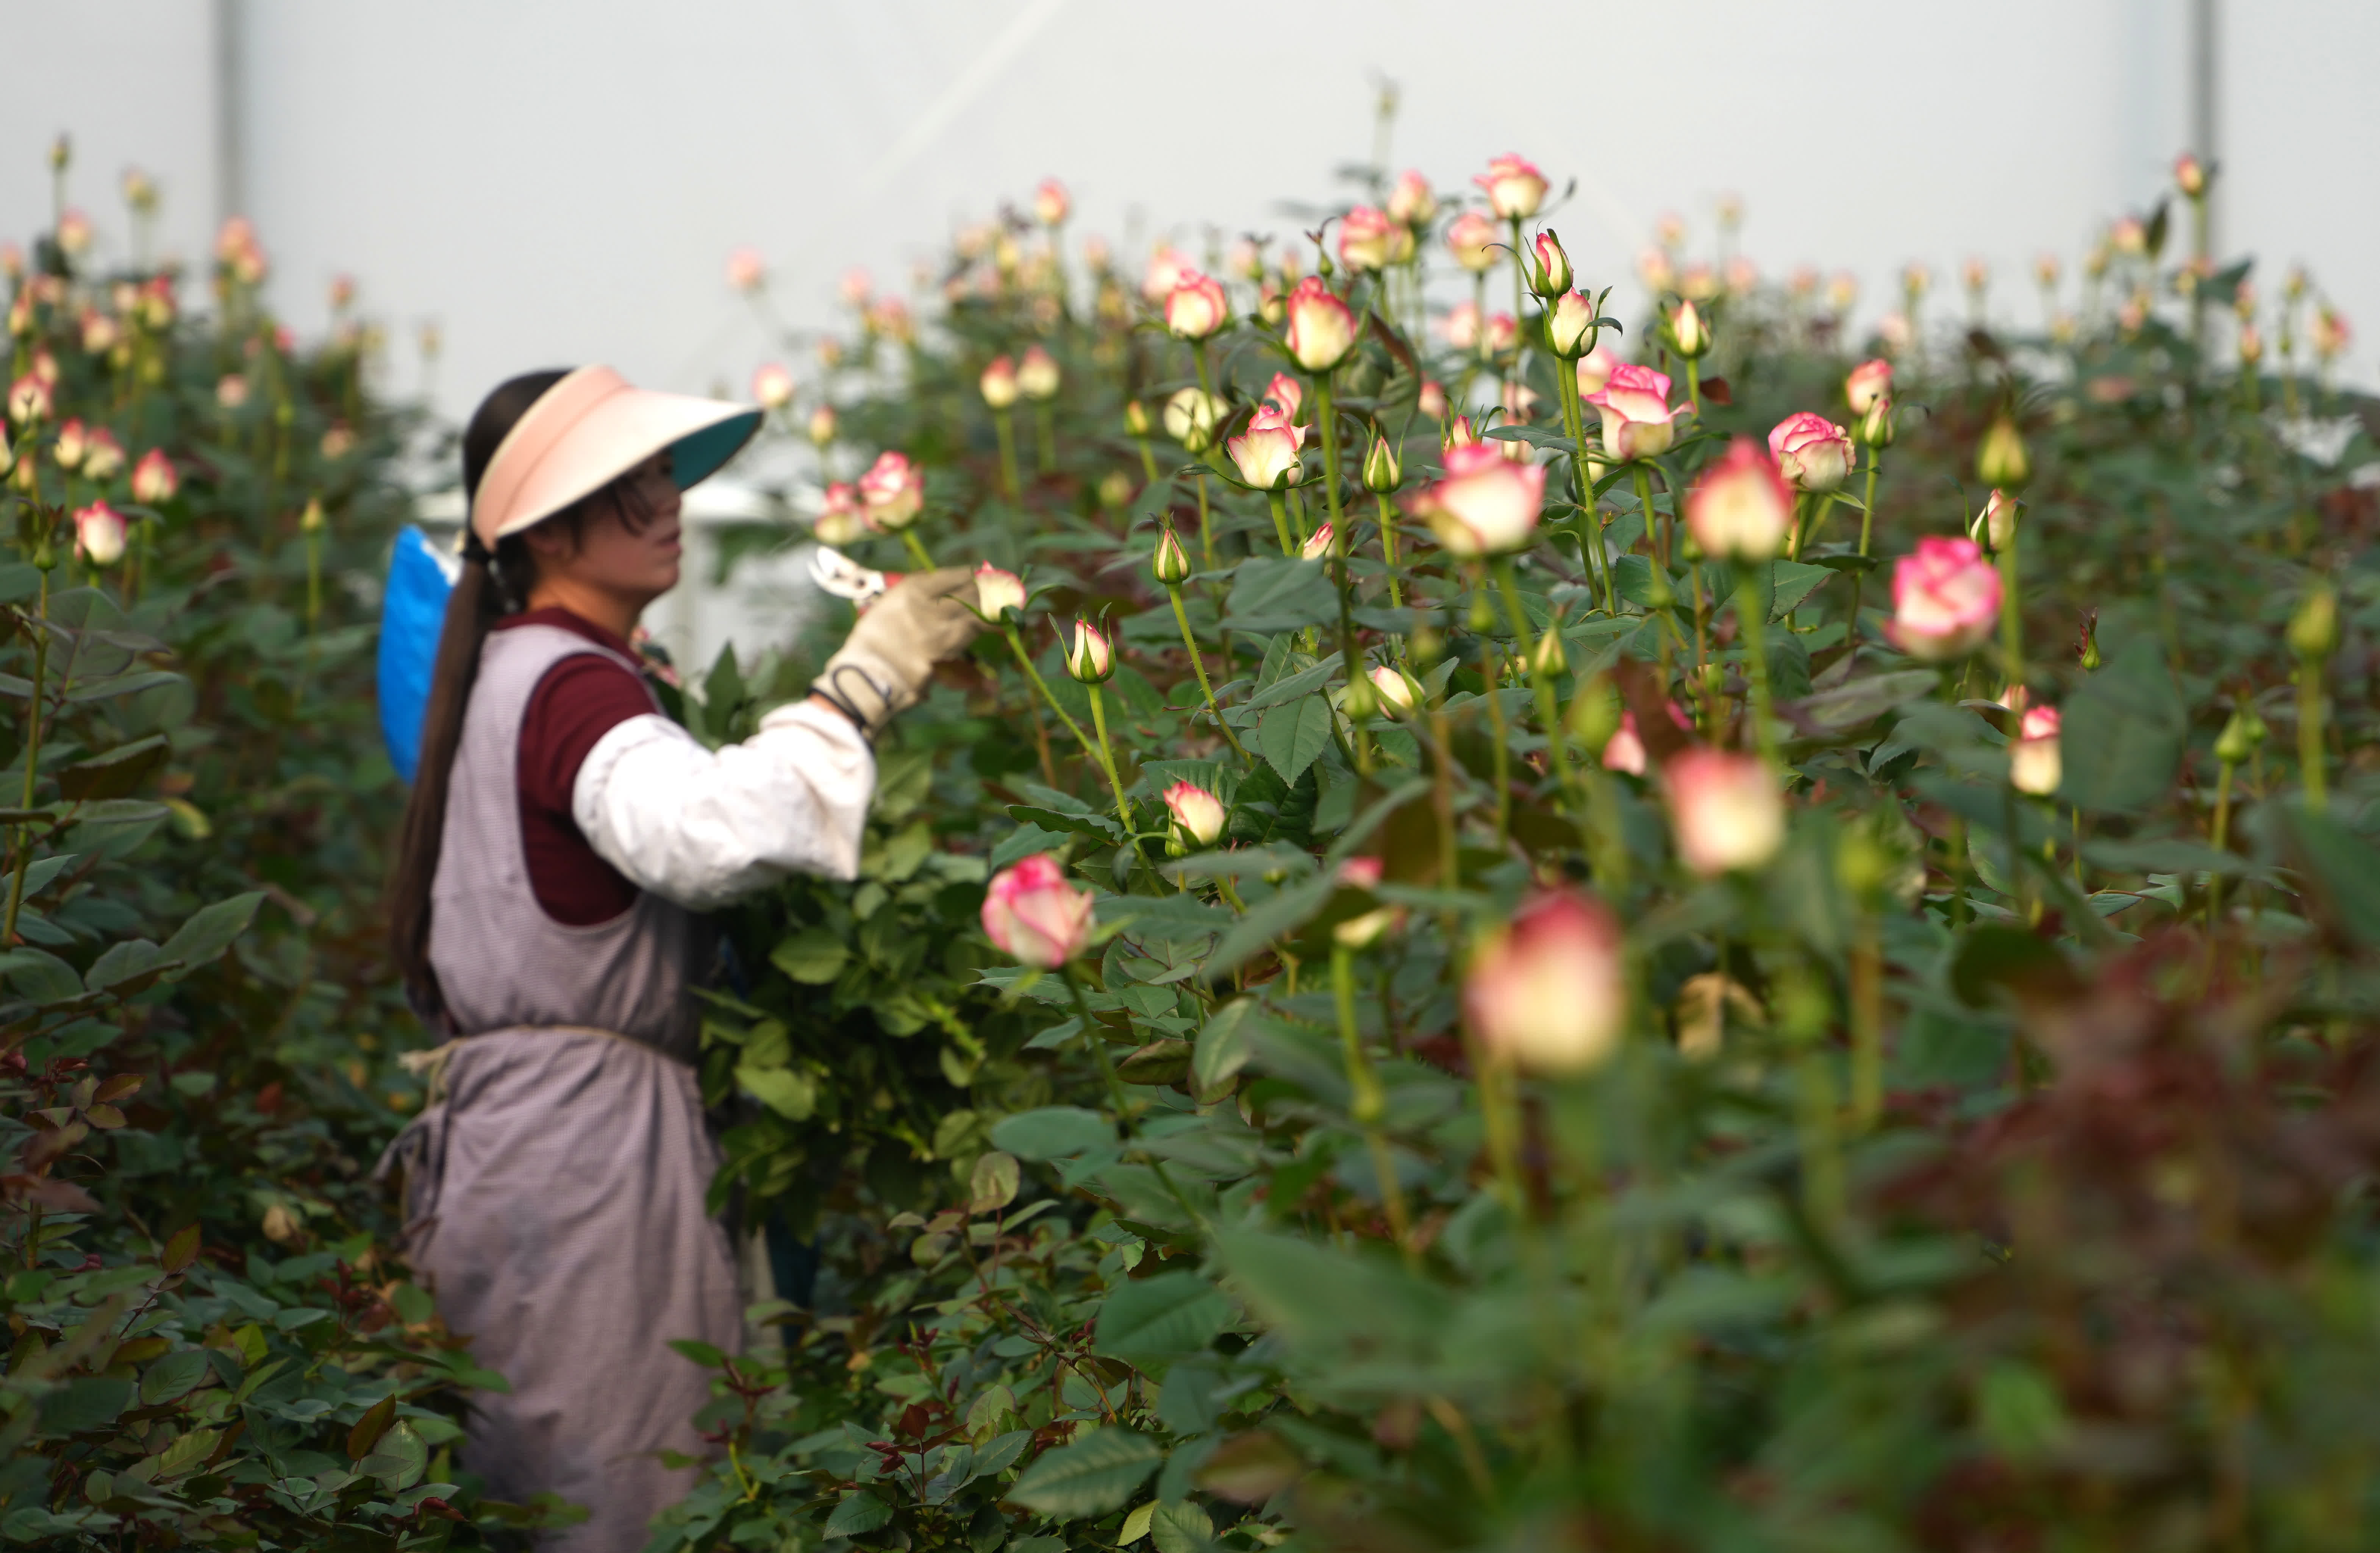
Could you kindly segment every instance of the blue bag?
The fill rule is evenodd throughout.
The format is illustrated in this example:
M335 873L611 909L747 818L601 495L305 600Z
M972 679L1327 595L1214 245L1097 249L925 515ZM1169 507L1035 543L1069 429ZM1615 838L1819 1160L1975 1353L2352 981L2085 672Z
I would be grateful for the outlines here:
M398 535L384 594L378 657L378 694L382 729L389 758L401 777L410 783L419 764L422 726L449 595L460 572L460 562L443 553L420 528L407 525Z

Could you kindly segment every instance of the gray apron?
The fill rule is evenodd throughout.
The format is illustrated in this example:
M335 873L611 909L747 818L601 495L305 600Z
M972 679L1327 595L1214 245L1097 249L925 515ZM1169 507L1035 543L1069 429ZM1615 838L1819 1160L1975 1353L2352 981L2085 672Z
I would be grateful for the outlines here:
M688 1338L732 1353L742 1350L742 1300L729 1233L704 1207L720 1156L707 1130L694 1069L698 1021L687 983L711 948L701 919L649 892L613 921L578 928L552 921L533 897L519 828L516 758L522 721L536 684L565 656L608 650L561 628L527 625L488 636L454 768L432 901L430 957L458 1038L440 1049L430 1104L390 1149L406 1172L407 1252L451 1331L469 1336L476 1363L505 1377L511 1392L479 1394L461 1460L496 1498L519 1503L546 1491L590 1509L589 1520L540 1543L565 1553L634 1553L647 1542L647 1522L692 1488L696 1468L665 1469L658 1453L707 1454L691 1419L710 1397L708 1373L666 1345Z

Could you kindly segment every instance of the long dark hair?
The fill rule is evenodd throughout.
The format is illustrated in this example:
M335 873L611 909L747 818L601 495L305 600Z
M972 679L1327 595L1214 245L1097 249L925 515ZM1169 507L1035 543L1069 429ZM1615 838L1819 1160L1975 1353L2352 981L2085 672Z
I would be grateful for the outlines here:
M443 1001L429 959L431 887L437 868L453 767L485 638L496 621L523 608L534 577L534 565L522 533L505 536L492 553L468 531L468 521L462 569L446 608L421 733L419 767L402 828L389 887L391 947L412 1006L428 1021L443 1013ZM565 375L564 370L523 373L500 384L482 400L465 430L460 447L467 510L504 439L532 405ZM567 522L575 532L600 492L549 520Z

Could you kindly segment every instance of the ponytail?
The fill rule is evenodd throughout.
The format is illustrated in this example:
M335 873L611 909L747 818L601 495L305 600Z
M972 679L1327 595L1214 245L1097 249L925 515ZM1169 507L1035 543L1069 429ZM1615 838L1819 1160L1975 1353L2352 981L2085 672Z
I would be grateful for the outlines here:
M485 638L496 621L522 606L531 569L521 536L506 536L492 555L468 528L462 570L446 607L425 714L416 781L407 807L389 885L390 945L409 1001L425 1021L438 1023L445 1012L429 955L432 885L437 871L452 772ZM467 501L471 498L506 433L535 401L566 374L555 370L525 374L502 383L480 405L463 436L462 459Z

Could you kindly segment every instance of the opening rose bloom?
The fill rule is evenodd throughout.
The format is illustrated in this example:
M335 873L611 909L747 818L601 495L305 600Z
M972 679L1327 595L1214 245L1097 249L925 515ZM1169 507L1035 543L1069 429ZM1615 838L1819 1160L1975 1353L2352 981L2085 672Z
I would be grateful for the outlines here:
M890 533L908 527L923 510L924 479L922 470L899 452L884 451L858 481L858 489L870 526Z
M1889 638L1904 652L1924 661L1945 661L1969 654L1988 637L1998 619L2002 585L1997 568L1973 541L1961 538L1929 537L1920 540L1914 552L1897 560L1893 580L1894 620L1887 626Z
M1621 933L1618 920L1606 904L1572 890L1542 891L1523 903L1507 925L1491 935L1475 953L1463 981L1464 1018L1486 1050L1495 1058L1537 1073L1573 1074L1596 1068L1613 1056L1624 1029L1627 1006Z
M1226 818L1224 807L1213 793L1185 781L1177 781L1161 795L1170 814L1172 835L1187 848L1192 845L1202 848L1212 846L1221 834Z
M160 449L151 449L135 464L131 478L131 489L135 502L152 506L172 499L178 491L178 474L169 458Z
M127 523L122 516L102 501L78 510L72 515L76 531L75 554L96 566L108 566L121 558L126 547Z
M1026 590L1020 576L983 562L979 564L974 575L978 613L989 620L999 621L1006 610L1014 609L1021 613L1026 603Z
M996 411L1009 409L1020 395L1015 366L1011 358L1003 355L993 358L983 370L978 381L979 391L987 406Z
M996 875L989 885L980 914L984 930L997 947L1025 965L1043 970L1057 968L1084 951L1090 935L1094 907L1091 892L1071 886L1051 855L1036 853Z
M1299 282L1288 297L1286 343L1293 358L1308 372L1324 373L1337 367L1354 350L1357 337L1355 318L1349 308L1319 276L1309 275Z
M1672 382L1670 377L1640 364L1623 363L1614 368L1603 387L1585 401L1597 406L1601 416L1602 438L1606 452L1620 460L1649 458L1668 450L1675 439L1674 418L1682 411L1667 403Z
M1818 414L1805 411L1794 414L1772 429L1767 439L1769 452L1786 479L1798 491L1824 494L1839 490L1849 474L1853 457L1847 430Z
M780 364L767 364L756 370L749 387L754 400L769 410L782 410L793 400L795 390L795 382L789 370Z
M1785 836L1784 804L1775 778L1758 757L1705 747L1689 750L1670 760L1662 774L1681 859L1695 873L1706 878L1762 866L1777 853Z
M826 488L820 511L814 525L814 535L820 543L838 546L853 542L871 530L857 488L849 482L833 482Z
M1608 344L1598 343L1593 350L1579 358L1575 370L1577 387L1583 402L1602 391L1607 384L1612 373L1621 363Z
M1036 218L1045 226L1055 226L1066 221L1071 208L1069 192L1064 185L1055 177L1044 179L1038 187L1035 195Z
M1263 491L1281 490L1297 483L1302 472L1300 457L1305 429L1293 425L1284 413L1269 405L1257 408L1242 435L1227 440L1226 450L1246 484Z
M1856 416L1864 416L1880 400L1888 395L1891 387L1892 367L1888 360L1879 357L1862 363L1850 370L1845 382L1846 399L1852 413Z
M1029 347L1016 369L1016 387L1026 398L1038 402L1053 398L1059 391L1062 380L1060 366L1045 348L1038 344Z
M1685 517L1690 531L1705 554L1717 558L1755 563L1775 558L1791 528L1793 517L1793 494L1778 465L1749 438L1738 437L1726 456L1706 471L1686 494Z
M2057 792L2063 777L2059 745L2060 713L2055 707L2036 707L2022 712L2018 739L2010 746L2010 783L2020 791L2038 796L2049 796Z
M1475 177L1473 182L1486 192L1490 208L1499 218L1526 220L1537 212L1548 185L1537 167L1517 154L1508 153L1492 160L1487 172Z
M1349 269L1359 272L1378 272L1391 261L1397 225L1384 211L1367 206L1357 206L1348 212L1342 224L1338 255Z
M1290 420L1297 421L1302 407L1303 389L1299 380L1278 370L1268 384L1261 397L1261 402L1272 406Z
M1623 710L1617 728L1609 738L1599 758L1604 769L1640 777L1645 774L1647 754L1632 710Z
M1386 210L1391 218L1409 226L1423 225L1434 219L1439 208L1435 194L1427 177L1417 170L1409 169L1402 175L1389 195Z
M1301 556L1305 559L1319 559L1330 555L1335 535L1333 526L1327 519L1305 542L1301 549Z
M1445 237L1446 244L1459 266L1473 273L1483 273L1494 266L1498 258L1497 245L1502 237L1494 222L1482 212L1474 210L1462 212L1448 227Z
M1229 304L1220 283L1196 271L1185 268L1164 300L1164 320L1169 332L1180 339L1194 342L1203 340L1217 333L1230 319Z
M1431 488L1426 514L1440 543L1450 552L1466 557L1504 554L1525 547L1534 536L1541 512L1546 471L1542 466L1517 465L1504 458L1499 448L1475 443L1449 449L1444 455L1446 477Z
M1226 407L1219 398L1194 385L1177 391L1167 400L1161 415L1167 433L1195 455L1212 447L1215 433L1224 416Z

